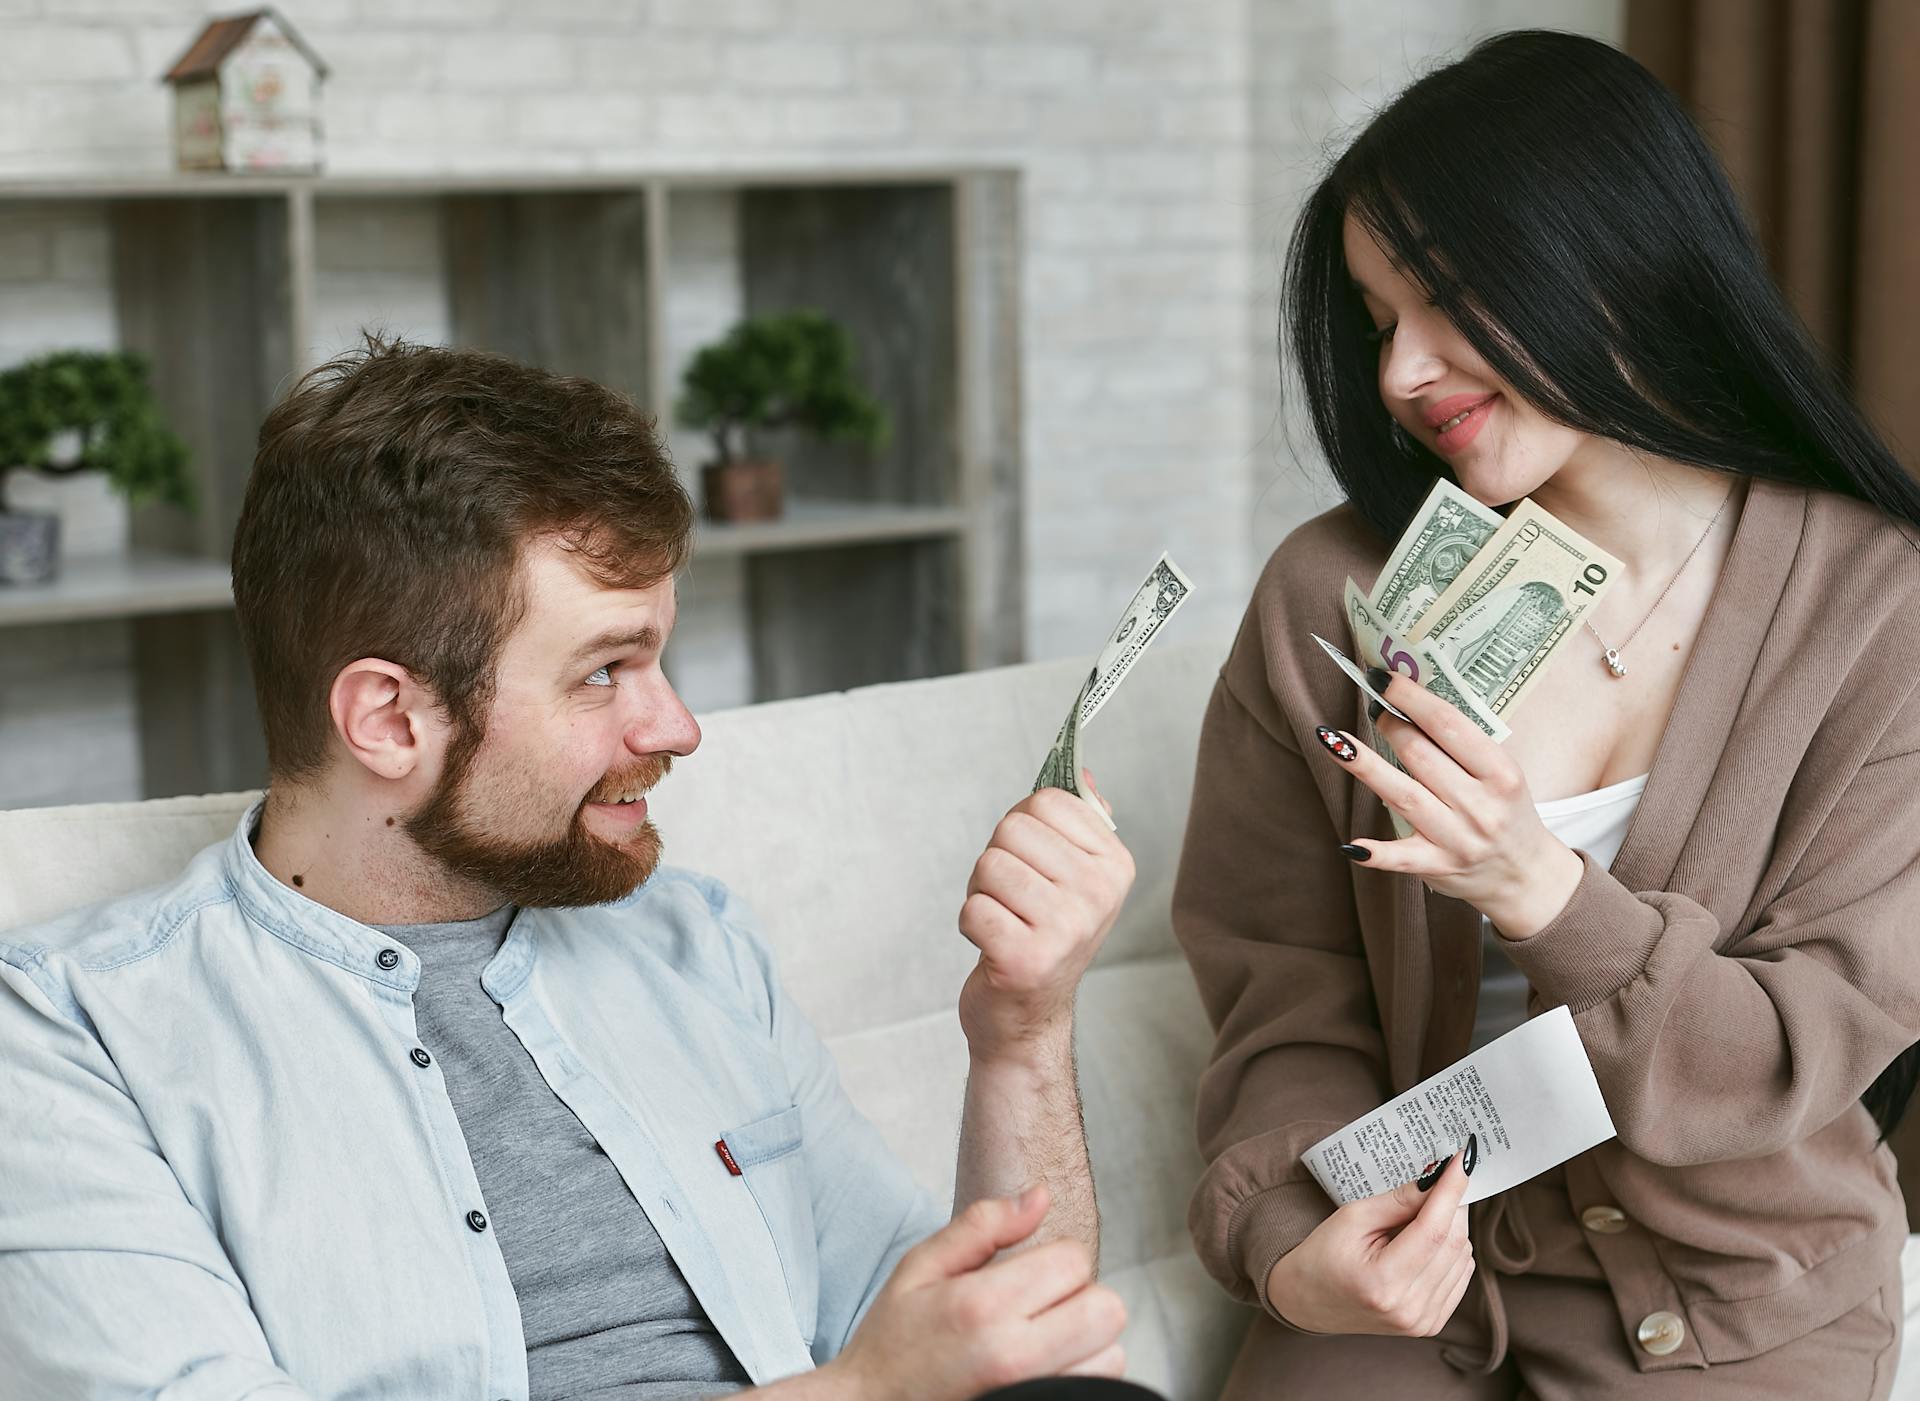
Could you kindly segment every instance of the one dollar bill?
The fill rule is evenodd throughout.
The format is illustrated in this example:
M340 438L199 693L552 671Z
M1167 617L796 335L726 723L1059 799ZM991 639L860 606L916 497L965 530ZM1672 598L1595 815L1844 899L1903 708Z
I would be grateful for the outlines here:
M1170 557L1164 553L1147 575L1100 652L1054 742L1034 784L1034 792L1045 787L1057 787L1083 797L1079 784L1080 731L1102 708L1170 618L1193 592L1191 582Z
M1449 481L1441 477L1402 534L1367 599L1371 609L1384 620L1388 631L1406 634L1504 525L1504 518Z

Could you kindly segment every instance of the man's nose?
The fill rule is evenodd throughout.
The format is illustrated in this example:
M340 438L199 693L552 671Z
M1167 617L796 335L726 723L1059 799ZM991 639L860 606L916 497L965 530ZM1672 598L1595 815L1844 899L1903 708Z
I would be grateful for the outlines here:
M702 736L698 723L671 685L663 681L656 693L645 698L626 734L627 746L637 754L669 753L679 757L690 755L697 749Z

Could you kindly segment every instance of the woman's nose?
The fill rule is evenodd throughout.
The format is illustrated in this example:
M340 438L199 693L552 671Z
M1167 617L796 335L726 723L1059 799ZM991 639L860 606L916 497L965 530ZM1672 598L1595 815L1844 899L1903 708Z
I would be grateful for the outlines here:
M1392 399L1411 401L1442 378L1446 369L1445 361L1435 353L1431 340L1423 335L1417 327L1397 327L1388 347L1380 378L1383 395Z

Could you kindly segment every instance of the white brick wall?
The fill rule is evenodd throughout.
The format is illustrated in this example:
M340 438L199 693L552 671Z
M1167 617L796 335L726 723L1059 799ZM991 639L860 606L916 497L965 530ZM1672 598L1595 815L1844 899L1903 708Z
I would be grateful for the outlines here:
M1295 463L1277 414L1272 329L1279 254L1300 192L1324 136L1404 81L1417 64L1490 29L1535 22L1619 37L1618 0L690 0L294 0L284 11L334 69L324 92L329 166L336 173L992 160L1026 172L1025 416L1029 537L1046 548L1029 561L1027 648L1035 658L1090 650L1153 556L1169 547L1200 585L1186 624L1195 631L1229 626L1265 553L1289 525L1326 502ZM175 0L0 0L0 176L166 171L171 99L156 80L219 5ZM39 237L0 229L0 363L31 345L100 339L99 314L6 269L45 265ZM367 270L323 273L322 339L341 340L340 317L369 286ZM0 806L11 739L0 732Z

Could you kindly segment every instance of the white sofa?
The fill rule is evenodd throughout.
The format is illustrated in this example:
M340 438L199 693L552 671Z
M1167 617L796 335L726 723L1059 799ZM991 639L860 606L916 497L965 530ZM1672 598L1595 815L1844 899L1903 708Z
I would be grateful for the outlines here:
M781 959L785 981L835 1052L850 1091L930 1189L950 1191L965 1059L953 1002L973 957L954 925L971 864L1001 813L1025 793L1084 672L1084 660L1018 667L745 708L704 718L704 744L663 786L654 805L670 861L720 876L753 902ZM1210 1041L1204 1017L1169 927L1169 899L1187 808L1200 716L1226 641L1161 642L1087 731L1086 755L1139 866L1135 892L1081 994L1080 1070L1104 1226L1103 1271L1130 1304L1129 1375L1179 1401L1214 1399L1250 1316L1207 1279L1188 1247L1184 1210L1200 1165L1192 1129L1192 1089ZM0 929L169 877L196 850L227 835L251 794L0 813ZM1908 1307L1920 1301L1920 1251L1909 1247ZM1895 1396L1920 1401L1920 1367L1907 1368Z

